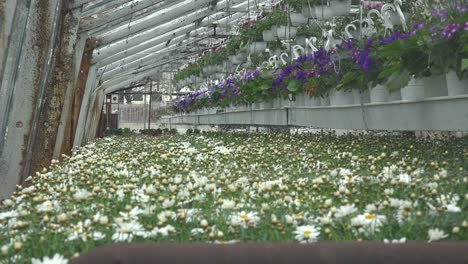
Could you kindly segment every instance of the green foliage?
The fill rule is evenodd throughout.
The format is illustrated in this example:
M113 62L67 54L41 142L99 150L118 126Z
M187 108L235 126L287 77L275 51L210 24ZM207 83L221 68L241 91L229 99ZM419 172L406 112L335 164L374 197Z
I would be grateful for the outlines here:
M292 79L288 82L287 86L287 90L292 93L296 93L302 90L302 85L299 81L295 79Z
M198 76L201 72L201 68L199 64L194 64L196 65L191 65L184 69L180 71L175 74L174 79L176 82L180 81L191 76Z
M104 131L104 136L131 136L135 134L136 133L132 130L128 128L115 128L113 129L108 129Z
M241 99L241 103L252 103L267 100L273 97L273 94L271 93L272 77L266 74L262 74L257 78L252 79L240 84L241 93L240 97Z
M251 60L253 68L255 68L261 65L264 61L268 61L269 57L270 56L266 53L262 53L258 54L251 56Z
M159 128L157 129L143 129L138 132L141 132L139 133L143 135L154 136L159 136L163 134L163 130Z
M297 32L297 36L302 36L309 37L313 36L319 38L322 36L322 30L319 25L315 23L311 23L310 25L303 25L299 26Z
M312 7L317 4L320 3L320 0L284 0L283 3L285 5L289 5L289 6L291 10L292 11L300 13L301 11L304 7L308 7L309 5Z

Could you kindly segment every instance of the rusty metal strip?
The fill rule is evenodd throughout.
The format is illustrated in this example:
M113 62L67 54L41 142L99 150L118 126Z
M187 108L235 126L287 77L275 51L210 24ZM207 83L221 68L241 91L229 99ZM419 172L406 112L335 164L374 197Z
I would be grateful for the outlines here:
M36 139L36 135L38 130L40 116L43 111L45 93L46 95L47 84L49 80L51 70L53 67L53 57L57 41L57 36L61 26L61 23L60 23L62 15L61 11L62 7L62 1L58 0L55 7L54 14L52 29L47 52L47 57L42 68L41 77L38 96L36 98L35 108L33 112L33 119L31 123L31 128L29 138L27 145L25 163L22 173L21 178L21 182L24 183L24 181L28 176L30 172L31 162L33 151L33 147L35 143Z

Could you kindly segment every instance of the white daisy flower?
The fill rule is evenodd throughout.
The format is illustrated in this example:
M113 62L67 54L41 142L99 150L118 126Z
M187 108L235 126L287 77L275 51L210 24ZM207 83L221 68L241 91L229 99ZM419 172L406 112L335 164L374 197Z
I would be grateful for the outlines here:
M259 214L256 212L248 212L242 211L242 212L235 214L231 216L231 223L236 223L244 228L246 228L249 226L256 226L257 222L258 223L260 219L257 215Z
M312 225L308 225L304 226L298 226L294 232L296 240L302 243L310 243L317 242L317 239L320 234L320 228L316 227Z
M429 243L433 241L441 240L447 237L448 237L448 235L444 233L444 231L437 228L433 229L429 229L428 231L429 241L428 241Z
M61 255L57 253L51 258L47 257L42 258L44 259L43 260L32 258L31 260L32 264L67 264L68 262L68 260Z
M389 244L389 243L396 244L406 243L406 238L404 237L400 239L394 239L390 240L388 239L384 239L384 243Z
M357 212L357 209L354 204L349 204L351 205L343 205L338 208L337 209L334 215L337 218L341 218L354 213Z
M222 203L221 208L227 210L232 209L234 208L236 204L235 201L227 199L226 199L224 200L223 201L223 205Z

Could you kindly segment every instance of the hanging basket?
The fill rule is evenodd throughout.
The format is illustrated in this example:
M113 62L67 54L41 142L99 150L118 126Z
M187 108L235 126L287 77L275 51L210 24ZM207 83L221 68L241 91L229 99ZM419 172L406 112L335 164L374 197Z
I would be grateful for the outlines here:
M277 30L278 26L275 25L270 28L271 33L275 39L276 38L278 37Z
M324 6L318 5L320 6L316 6L315 11L315 15L318 20L328 20L334 17L335 15L333 8L329 7L331 6L323 5Z
M346 0L342 1L338 0L334 0L330 2L330 8L333 10L334 16L342 16L349 15L351 8L351 0Z
M302 13L290 13L291 24L295 26L298 26L307 24L308 20L307 16L306 18Z
M283 40L295 38L297 32L297 28L292 26L288 27L289 26L279 26L276 31L279 39Z
M262 32L263 38L264 41L267 42L271 42L275 40L275 36L273 34L271 30L266 30Z
M456 71L450 70L446 75L446 83L448 91L448 95L451 96L455 96L459 95L468 94L468 79L464 79L460 80L455 72Z
M392 12L388 15L390 15L390 19L392 24L395 25L402 25L402 22L400 17L397 12ZM403 12L403 16L405 17L405 21L408 21L408 19L410 16L411 15L407 12Z
M249 50L251 54L256 54L261 53L265 51L267 47L267 43L265 42L252 42L249 46Z
M337 90L333 90L330 94L330 104L339 106L340 105L352 105L354 102L354 97L352 92L350 91Z
M315 6L312 5L309 9L309 7L310 6L307 5L303 6L302 11L301 13L307 18L311 18L315 17L316 13L315 12Z
M306 46L305 41L305 36L297 36L296 39L296 41L295 41L297 45L302 45L300 46L304 47Z

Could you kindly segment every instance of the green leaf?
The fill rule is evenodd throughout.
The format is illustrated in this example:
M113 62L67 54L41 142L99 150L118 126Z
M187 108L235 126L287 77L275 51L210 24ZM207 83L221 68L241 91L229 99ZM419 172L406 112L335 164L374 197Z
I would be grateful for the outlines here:
M411 79L411 76L407 70L403 70L395 72L390 76L390 77L386 84L387 89L390 91L394 91L399 90L407 85Z
M385 66L384 69L378 76L379 79L383 79L388 77L392 75L394 73L401 70L401 65L398 61L397 63L392 63Z
M461 70L462 72L468 69L468 59L462 59L461 68Z
M301 87L300 82L298 80L294 79L292 79L292 80L288 82L288 88L287 86L288 91L295 93L295 92L299 91L299 90Z

